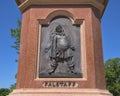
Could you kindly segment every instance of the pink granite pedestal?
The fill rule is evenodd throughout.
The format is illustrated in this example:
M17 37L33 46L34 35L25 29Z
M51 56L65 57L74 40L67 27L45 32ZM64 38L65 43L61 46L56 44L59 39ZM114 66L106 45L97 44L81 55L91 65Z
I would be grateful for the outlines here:
M18 69L16 89L8 96L113 96L106 89L105 79L103 58L102 45L101 28L100 21L105 9L108 0L16 0L18 1L18 5L22 13L22 27L21 32L20 53L19 64ZM81 62L82 78L40 78L39 75L40 58L41 32L41 26L47 24L57 16L64 16L70 19L73 25L75 24L79 24L80 26L80 39L81 53L79 58L81 58ZM73 82L78 85L73 87L69 86L65 87L56 87L48 88L44 86L44 82Z

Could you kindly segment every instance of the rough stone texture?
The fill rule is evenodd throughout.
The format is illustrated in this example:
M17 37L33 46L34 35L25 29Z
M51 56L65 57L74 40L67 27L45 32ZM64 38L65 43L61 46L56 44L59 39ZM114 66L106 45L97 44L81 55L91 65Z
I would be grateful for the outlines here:
M20 95L25 96L112 96L112 94L111 94L106 90L92 89L16 89L18 90L14 90L12 94L8 95L11 96L22 96Z

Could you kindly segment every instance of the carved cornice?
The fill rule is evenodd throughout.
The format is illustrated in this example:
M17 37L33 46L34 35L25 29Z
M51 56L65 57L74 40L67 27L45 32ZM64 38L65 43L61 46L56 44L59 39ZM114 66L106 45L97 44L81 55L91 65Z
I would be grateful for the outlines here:
M20 10L21 10L22 13L26 8L27 8L32 5L91 5L95 7L100 10L101 18L103 14L105 9L108 2L108 0L16 0Z

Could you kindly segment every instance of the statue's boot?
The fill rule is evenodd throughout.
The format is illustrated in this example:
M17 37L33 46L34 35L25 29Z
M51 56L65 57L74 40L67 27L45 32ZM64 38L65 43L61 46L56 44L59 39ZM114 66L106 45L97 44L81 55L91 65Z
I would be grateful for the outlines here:
M69 66L69 69L71 73L77 74L77 72L75 70L74 66Z
M51 69L50 67L48 74L49 72L49 76L50 75L55 72L55 71L57 67L58 66L55 66L51 65Z

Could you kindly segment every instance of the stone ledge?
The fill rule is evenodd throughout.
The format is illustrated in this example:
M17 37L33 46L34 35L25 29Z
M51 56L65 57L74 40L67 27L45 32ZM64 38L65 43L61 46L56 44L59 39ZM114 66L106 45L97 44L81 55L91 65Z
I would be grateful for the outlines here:
M105 8L108 1L109 0L19 0L16 2L19 2L18 7L19 5L19 8L21 11L22 12L27 8L32 5L41 5L39 6L46 5L53 5L51 6L56 5L63 5L61 6L66 5L91 5L95 7L99 10L100 10L100 13L102 17Z
M67 89L61 88L63 89L18 89L14 90L10 95L7 96L114 96L106 90L102 89Z

